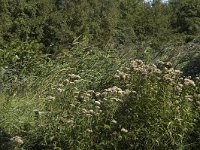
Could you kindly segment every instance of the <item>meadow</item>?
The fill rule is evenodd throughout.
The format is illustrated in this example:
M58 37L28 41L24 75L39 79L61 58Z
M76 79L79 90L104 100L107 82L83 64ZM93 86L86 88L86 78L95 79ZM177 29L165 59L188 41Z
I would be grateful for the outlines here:
M84 150L93 149L194 149L199 146L199 138L200 134L199 123L200 101L200 83L198 77L193 78L184 76L181 71L173 68L170 62L157 61L157 64L146 64L142 60L123 57L119 58L117 51L107 51L74 49L61 57L58 60L50 61L45 58L41 58L41 62L45 62L39 67L35 65L36 61L30 64L32 69L38 69L25 77L25 69L21 75L9 80L4 79L6 84L2 85L0 100L1 104L0 106L1 112L0 120L1 134L1 149L33 149L37 150L42 149L53 149L57 150L78 149ZM5 70L4 77L8 77L13 70ZM12 65L18 65L15 61Z

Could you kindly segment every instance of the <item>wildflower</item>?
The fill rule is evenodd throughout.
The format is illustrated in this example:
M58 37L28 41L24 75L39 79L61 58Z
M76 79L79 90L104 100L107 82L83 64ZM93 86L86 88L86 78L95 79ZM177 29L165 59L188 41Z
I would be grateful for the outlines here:
M87 93L85 93L84 96L89 97L91 97L91 94Z
M185 85L189 85L196 86L193 80L188 79L187 77L185 80L184 78L184 83Z
M172 82L174 80L169 76L171 75L167 74L165 75L164 76L165 80Z
M117 102L120 101L121 103L122 100L114 97L110 99Z
M56 98L52 96L48 96L46 99L49 101L54 101L55 99Z
M200 101L195 102L200 106Z
M68 125L69 124L73 124L73 120L67 120Z
M111 122L114 124L117 124L117 121L113 119Z
M57 85L60 87L64 87L64 85L62 84Z
M16 60L19 60L21 58L17 55L15 55Z
M75 80L79 80L81 77L78 75L72 74L67 75L72 79Z
M124 95L128 95L132 92L128 89L127 89L124 91Z
M116 86L114 86L112 87L104 90L107 92L116 93L122 93L123 92L122 89Z
M136 91L132 91L133 94L137 94L137 92Z
M166 62L167 67L168 66L172 66L172 63L170 62Z
M19 145L22 145L24 143L21 137L19 136L14 136L16 137L12 137L10 140L15 143Z
M63 92L65 90L60 88L59 88L57 89L59 92Z
M177 113L178 112L180 112L180 107L178 105L176 108Z
M160 69L156 68L154 72L158 74L161 74L162 72Z
M126 72L122 72L118 70L117 71L118 73L114 75L114 77L123 79L124 80L128 78L129 78L129 74L125 73Z
M179 70L175 70L173 71L177 74L181 74L182 72Z
M100 107L99 106L95 106L96 109L100 109Z
M100 95L105 96L109 93L108 92L104 92Z
M100 92L99 92L97 92L95 93L98 98L101 94Z
M121 77L119 75L115 74L114 77L119 79Z
M187 101L193 101L192 98L193 98L192 95L186 95L185 98Z
M73 85L76 83L74 82L70 82L72 81L68 82Z
M121 132L127 133L129 131L127 129L123 128L122 127Z
M179 92L183 91L181 90L183 89L178 86L176 88L176 90Z
M64 81L65 83L69 83L70 82L69 79L65 79Z
M109 100L107 98L103 98L104 102L105 101Z
M93 111L92 109L88 111L92 114L94 113L94 110Z
M101 103L99 101L95 101L95 104L100 105Z
M93 115L89 114L86 114L87 117L91 117Z
M78 80L74 80L74 83L78 83L82 81L82 79Z
M121 95L125 94L124 93L124 91L120 90L116 92L119 93Z
M178 84L178 86L182 88L183 86L183 84Z
M95 117L96 116L100 115L100 113L95 113Z
M87 93L94 93L94 90L88 90Z
M87 113L88 111L87 110L83 108L82 111L83 113Z
M78 91L73 92L73 93L77 95L81 92Z
M90 133L92 133L94 131L90 129L85 130Z

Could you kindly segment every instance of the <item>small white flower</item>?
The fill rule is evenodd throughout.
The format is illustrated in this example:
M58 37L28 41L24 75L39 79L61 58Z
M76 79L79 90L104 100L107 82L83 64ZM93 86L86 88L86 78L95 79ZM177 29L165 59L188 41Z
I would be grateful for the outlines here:
M69 124L73 124L73 120L67 120L68 125Z
M91 94L87 93L85 93L84 96L89 97L91 97Z
M100 109L100 107L99 106L95 106L96 109Z
M101 103L99 101L95 101L95 104L100 105Z
M99 92L97 92L95 93L98 98L101 94L100 92Z
M88 112L84 107L82 110L83 113L87 113Z
M184 78L184 83L185 85L189 85L196 86L194 81L186 78L185 80Z
M200 106L200 101L195 102Z
M115 124L117 124L117 121L113 119L111 122Z
M73 85L76 83L74 82L70 82L72 81L68 82Z
M124 92L125 95L128 95L132 92L128 89L126 89Z
M127 133L129 131L127 129L123 128L122 127L121 132Z
M62 84L57 85L60 87L64 87L64 85Z
M94 110L93 111L92 109L88 111L92 114L94 113Z
M77 80L81 78L79 75L71 74L67 75L72 79Z
M50 101L54 101L55 99L56 98L52 96L48 96L46 99Z
M19 145L23 144L24 143L21 137L19 136L14 136L16 137L12 137L10 140L15 143Z
M59 92L63 92L65 90L60 88L59 88L57 89Z
M92 117L92 115L90 114L86 114L87 117Z
M65 83L69 83L70 82L69 79L65 79L64 81Z
M94 132L90 129L85 130L90 133Z

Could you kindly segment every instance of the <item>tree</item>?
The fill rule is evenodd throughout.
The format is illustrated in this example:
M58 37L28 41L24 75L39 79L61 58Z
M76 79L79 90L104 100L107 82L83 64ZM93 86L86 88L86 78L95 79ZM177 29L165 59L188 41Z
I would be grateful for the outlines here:
M173 15L172 16L171 23L173 28L175 28L178 32L193 35L198 35L200 32L200 1L198 0L170 0L169 2L172 12L175 12L171 14Z

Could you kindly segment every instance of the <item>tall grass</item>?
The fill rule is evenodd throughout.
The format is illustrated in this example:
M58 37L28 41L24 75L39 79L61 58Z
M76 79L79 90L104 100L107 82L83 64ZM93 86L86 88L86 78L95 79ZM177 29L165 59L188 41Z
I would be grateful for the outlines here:
M1 113L0 120L0 125L1 131L10 135L9 140L0 143L5 150L6 145L10 145L10 149L19 149L21 148L30 150L47 149L79 149L83 150L94 149L189 149L198 145L199 133L198 121L200 105L200 89L199 80L194 81L188 77L184 77L180 71L172 68L170 63L166 62L159 62L156 64L149 65L140 60L133 60L119 59L115 52L103 52L93 50L89 51L76 50L68 52L55 62L48 62L42 75L31 74L24 76L25 82L19 79L11 84L17 88L8 95L7 91L1 92L0 101L0 107ZM23 86L23 90L15 84L20 82ZM6 138L2 135L1 140Z

